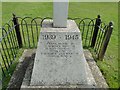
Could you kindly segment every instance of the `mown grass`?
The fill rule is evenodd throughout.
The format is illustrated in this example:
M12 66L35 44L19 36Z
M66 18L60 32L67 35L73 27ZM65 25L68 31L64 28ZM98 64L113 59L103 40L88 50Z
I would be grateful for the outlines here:
M119 34L118 38L120 38L120 25L119 27L120 23L120 3L119 1L118 10L118 31L119 29L118 34ZM118 82L119 86L120 88L120 64L119 66L120 62L120 55L118 57L118 80L119 84ZM118 54L120 54L120 48L119 46L118 49ZM118 45L120 46L120 39L118 39L118 43L119 41Z
M111 39L108 46L107 51L105 55L104 60L102 61L97 60L97 64L100 68L109 86L109 87L113 88L117 88L119 87L118 82L118 3L84 3L78 3L71 2L69 5L69 17L73 18L77 17L84 18L88 17L89 18L96 18L96 17L99 13L101 16L102 21L108 24L111 20L114 22L114 29L112 34ZM12 18L12 13L14 13L18 16L25 17L25 16L38 17L38 16L43 17L52 17L53 10L52 3L48 2L49 3L19 3L5 2L7 3L2 3L2 22L3 24L7 22L8 20Z
M8 71L7 70L6 71L4 67L4 70L6 75L7 76L3 78L4 81L2 83L2 90L6 90L8 84L13 73L15 69L17 64L18 64L19 60L18 62L20 56L21 56L24 49L19 49L19 53L18 54L17 52L17 57L15 59L12 63L12 65L10 65L10 67ZM16 51L18 52L18 50ZM8 73L9 71L9 75Z

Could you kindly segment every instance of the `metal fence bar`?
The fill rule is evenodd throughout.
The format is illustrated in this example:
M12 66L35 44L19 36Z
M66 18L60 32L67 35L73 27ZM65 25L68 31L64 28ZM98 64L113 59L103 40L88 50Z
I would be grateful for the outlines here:
M4 66L6 70L7 72L8 70L7 65L4 58L2 53L0 49L0 51L2 59L2 63ZM2 66L2 65L1 64L1 66Z
M15 42L13 37L16 37L14 36L13 35L13 32L10 32L10 33L9 37L10 35L11 47L13 55L13 59L16 54L16 49L15 51L13 46L16 46Z
M14 13L13 15L13 21L15 26L16 36L17 34L17 39L19 46L20 49L22 46L22 40L21 36L20 31L18 20L15 15Z
M35 18L31 21L32 25L32 27L35 26L36 30L37 38L37 42L39 38L39 34L38 25L41 27L42 27L42 18L41 17L37 17ZM41 20L39 24L38 24L36 20L38 19ZM35 24L33 24L34 21Z
M99 54L98 55L99 60L103 60L104 56L105 53L110 39L113 29L113 24L114 23L110 22L108 27L106 33L102 46Z
M35 44L33 31L32 23L31 22L31 27L32 37L32 41L34 48L35 46Z
M21 32L22 35L25 46L26 46L26 42L25 37L23 24L23 18L20 24L21 26L21 30L22 34Z
M5 77L6 76L3 68L0 62L0 66L2 70L2 76Z
M94 31L93 28L94 30L94 20L93 23L90 34L89 46L91 46L91 42L92 44L91 40L92 42L92 35Z
M10 69L10 64L8 60L9 60L9 54L7 58L8 51L7 53L6 49L6 47L5 49L6 45L6 43L4 39L3 40L5 44L5 46L4 48L4 46L1 42L1 44L4 54L4 55L6 59L7 65Z
M94 31L91 44L91 47L94 47L95 45L96 40L99 28L99 27L101 23L100 15L99 14L96 20Z

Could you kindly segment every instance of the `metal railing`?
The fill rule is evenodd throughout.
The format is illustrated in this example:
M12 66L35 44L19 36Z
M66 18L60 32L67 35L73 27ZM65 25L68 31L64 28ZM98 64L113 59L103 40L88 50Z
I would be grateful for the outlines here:
M19 50L19 46L17 42L17 39L15 31L15 25L11 25L7 23L6 23L2 29L2 38L0 40L0 46L1 44L0 52L2 60L0 60L0 66L2 70L2 75L4 80L4 76L5 78L8 74L9 76L10 71L9 71L12 65L15 60L15 59L17 56L17 54Z
M3 76L3 78L7 76L8 73L9 75L9 69L13 63L16 58L20 48L36 48L39 37L40 30L42 26L42 22L46 19L53 19L48 17L47 18L35 17L37 18L25 17L26 18L16 17L13 13L13 19L8 22L10 23L7 23L3 26L2 31L2 37L0 40L1 47L0 51L2 59L0 63L0 66L2 70ZM111 21L108 25L105 25L105 23L103 23L99 15L98 16L96 19L84 18L85 19L77 18L67 18L71 20L75 20L75 21L79 28L81 32L82 38L83 47L88 49L91 48L95 54L98 59L102 60L104 56L108 43L110 39L111 34L113 29L113 25Z

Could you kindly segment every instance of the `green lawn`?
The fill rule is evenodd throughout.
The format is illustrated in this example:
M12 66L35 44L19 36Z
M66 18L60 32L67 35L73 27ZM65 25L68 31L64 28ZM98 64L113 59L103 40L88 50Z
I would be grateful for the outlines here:
M99 13L101 16L102 21L108 24L111 20L114 22L114 28L110 42L108 46L107 51L104 58L104 61L97 61L97 63L103 73L106 80L108 84L111 88L118 88L118 3L73 3L73 2L69 4L69 17L73 18L77 17L84 18L88 17L91 18L96 18L96 17ZM12 13L14 13L18 16L25 17L25 16L38 17L36 16L45 17L52 17L52 3L15 3L5 2L7 3L2 3L2 22L3 24L7 22L12 18Z
M0 27L2 23L1 17L2 19L2 3L0 1ZM0 32L1 33L1 29ZM0 35L1 38L1 34Z

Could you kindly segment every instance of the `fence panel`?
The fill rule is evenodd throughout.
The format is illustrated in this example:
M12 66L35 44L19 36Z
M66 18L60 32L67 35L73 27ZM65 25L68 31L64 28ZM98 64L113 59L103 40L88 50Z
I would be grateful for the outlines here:
M36 48L37 47L37 43L39 38L39 35L41 27L42 18L38 17L34 18L28 17L22 18L18 17L20 27L20 31L22 39L23 48Z
M104 38L106 34L107 25L106 25L103 23L102 22L100 26L97 27L99 27L98 32L96 39L96 42L93 49L94 49L95 54L98 55L100 51L101 46L103 42Z
M7 23L7 25L6 23L2 29L2 37L0 42L1 46L0 51L2 60L0 60L0 64L2 69L3 74L3 78L7 75L9 74L9 69L13 63L17 55L18 50L19 48L17 38L15 31L15 27L12 23L12 27L11 25Z
M89 48L91 45L91 41L93 33L94 27L94 19L86 18L84 19L83 19L79 22L79 26L78 26L81 32L82 38L83 47L85 48Z

